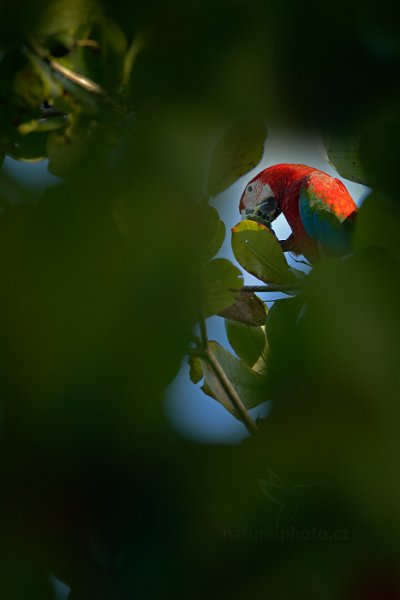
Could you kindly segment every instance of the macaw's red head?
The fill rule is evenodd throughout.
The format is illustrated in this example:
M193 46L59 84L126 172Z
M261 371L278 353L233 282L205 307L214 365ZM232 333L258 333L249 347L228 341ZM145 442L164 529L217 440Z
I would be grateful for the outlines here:
M277 218L282 211L282 206L285 202L288 191L294 191L295 187L300 184L304 177L316 170L311 167L300 164L288 164L279 164L269 167L258 174L248 183L241 197L240 204L240 211L243 218L259 220L268 226Z
M254 177L247 185L241 197L239 209L243 219L252 219L259 220L268 225L272 223L279 215L281 211L277 196L271 186L268 180L268 168Z

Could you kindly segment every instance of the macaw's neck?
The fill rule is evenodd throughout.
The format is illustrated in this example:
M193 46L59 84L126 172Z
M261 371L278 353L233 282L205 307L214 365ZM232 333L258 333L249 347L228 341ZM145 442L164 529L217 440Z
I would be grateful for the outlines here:
M285 206L292 196L297 194L297 197L304 178L316 170L315 168L300 164L279 164L268 168L265 172L265 176L274 193L277 200L284 212L291 207Z
M300 216L299 207L299 199L300 191L306 177L317 170L315 168L299 164L280 164L269 168L265 171L265 175L274 193L278 203L291 229L295 240L295 244L292 249L295 254L302 254L307 258L313 262L317 259L319 252L318 244L307 235Z

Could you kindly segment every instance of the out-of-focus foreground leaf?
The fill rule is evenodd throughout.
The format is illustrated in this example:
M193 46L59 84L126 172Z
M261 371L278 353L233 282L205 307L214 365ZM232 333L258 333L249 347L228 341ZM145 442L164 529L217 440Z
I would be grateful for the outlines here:
M394 258L400 260L399 234L398 229L400 222L400 209L398 203L383 195L373 191L364 201L358 213L356 226L354 236L354 248L357 250L372 247L376 247L384 249Z
M209 260L215 256L222 245L226 234L226 228L217 211L212 207L207 205L203 221L201 218L199 224L204 235L205 250L204 251L204 260Z

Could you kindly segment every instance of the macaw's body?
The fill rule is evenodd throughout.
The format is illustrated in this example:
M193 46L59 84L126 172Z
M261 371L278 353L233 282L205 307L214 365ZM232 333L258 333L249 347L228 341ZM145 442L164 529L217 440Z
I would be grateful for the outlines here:
M351 250L351 236L357 207L342 182L317 169L302 164L278 164L262 171L248 183L240 201L240 211L244 218L252 218L263 222L269 226L280 213L284 215L292 231L292 235L288 239L281 243L284 250L289 250L297 254L301 254L313 262L323 256L348 254Z

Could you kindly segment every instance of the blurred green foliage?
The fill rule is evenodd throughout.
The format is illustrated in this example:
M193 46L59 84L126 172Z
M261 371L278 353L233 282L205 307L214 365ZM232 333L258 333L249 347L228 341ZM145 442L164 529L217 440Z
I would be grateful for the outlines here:
M71 586L70 600L148 598L248 598L350 600L399 596L400 477L398 472L400 415L399 228L397 151L400 97L400 45L396 19L389 4L337 3L328 14L323 3L209 0L132 3L89 0L0 0L0 156L31 161L46 158L59 183L41 195L0 173L0 427L2 491L0 501L0 596L12 600L53 598L50 572ZM259 163L269 126L318 133L325 142L328 158L343 176L374 188L359 212L354 239L354 254L346 259L321 261L288 298L276 301L268 313L258 296L241 291L242 273L230 260L215 258L225 238L225 226L215 210L206 207L205 195L216 195ZM225 316L232 353L214 341L209 345L248 409L272 399L271 414L257 423L262 434L237 446L202 446L177 436L166 421L162 399L191 341L202 297L205 314ZM233 249L242 268L256 274L265 284L299 283L299 273L291 270L271 231L248 231L243 223L233 231ZM203 383L203 390L232 410L228 396L204 356L191 356L191 379ZM270 501L258 482L279 481L279 502Z

